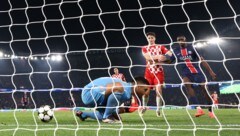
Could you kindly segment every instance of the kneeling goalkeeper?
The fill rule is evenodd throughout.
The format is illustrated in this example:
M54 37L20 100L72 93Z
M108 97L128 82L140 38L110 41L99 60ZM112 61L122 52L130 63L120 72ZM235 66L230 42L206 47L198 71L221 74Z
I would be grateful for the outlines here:
M115 118L120 116L118 114L119 112L119 106L123 103L132 99L132 96L140 98L142 98L142 97L148 89L148 85L149 85L148 81L143 77L135 77L133 81L131 83L127 83L119 79L108 77L103 77L94 80L84 87L82 93L81 97L84 104L90 107L93 107L97 110L94 112L87 112L77 111L76 114L80 119L80 120L84 121L85 119L90 118L100 120L106 123L117 123L120 121Z

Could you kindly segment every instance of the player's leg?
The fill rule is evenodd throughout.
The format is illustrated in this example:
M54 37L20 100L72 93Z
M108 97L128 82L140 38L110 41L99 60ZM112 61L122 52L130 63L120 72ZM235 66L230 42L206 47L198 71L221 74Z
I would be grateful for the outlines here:
M213 102L213 108L216 109L217 109L217 106L214 99Z
M86 112L78 111L76 112L76 116L78 116L81 121L85 121L85 119L89 118L98 120L102 120L103 118L103 112L100 112L96 110L95 112Z
M145 113L147 109L147 105L149 100L149 97L151 90L150 86L149 89L144 93L146 94L142 96L142 106L143 107L139 108L139 110L141 116Z
M160 108L162 105L162 99L161 101L162 93L162 86L160 85L156 85L156 113L157 117L160 117Z
M22 109L25 109L25 103L22 103Z
M192 83L190 79L188 79L192 77L188 77L186 76L184 77L183 78L183 82L188 94L189 102L190 100L191 104L199 104L197 97L196 97L194 89L192 88L192 84L190 83ZM199 117L205 114L203 110L202 110L200 106L197 107L197 113L196 111L195 117Z
M120 100L122 96L122 93L116 92L114 93L113 93L107 98L107 102L105 111L103 115L103 122L109 123L113 123L115 121L111 118L113 115L114 114L118 114L117 105L118 107L120 103L121 105L121 101Z
M147 106L149 100L149 96L151 91L151 88L150 88L144 93L146 94L142 96L142 106L145 107Z
M149 96L152 88L154 77L152 77L152 73L147 69L146 68L145 75L145 79L147 79L150 85L149 89L144 93L146 94L142 96L142 109L140 109L140 114L143 115L143 112L144 114L147 108L147 105L149 100Z
M210 105L208 108L209 113L209 117L212 118L214 118L214 114L212 112L212 106L211 105L213 104L211 96L208 94L207 89L208 91L207 86L203 85L200 85L202 91L206 100L208 105Z
M71 106L69 107L74 107L74 104L71 100L69 104Z
M183 77L183 81L185 88L186 88L189 100L191 103L192 104L199 104L197 97L196 97L194 89L192 87L192 81L188 78L190 77Z
M218 108L218 104L219 104L218 100L214 100L214 104L216 108L217 110Z
M24 109L27 109L28 107L28 102L24 102Z
M92 89L83 89L81 96L82 100L84 104L90 107L96 107L100 105L102 105L105 100L105 95L101 93L101 89L99 88L96 88Z
M99 89L99 88L90 89L86 89L84 88L81 95L82 100L84 104L90 107L96 107L100 105L104 102L104 94L102 94L100 90ZM93 112L87 112L77 111L76 114L80 119L80 120L84 121L87 118L97 119L102 120L102 118L103 114L97 111L95 113Z
M161 99L163 99L162 94L163 85L164 81L164 72L162 71L160 72L159 72L155 75L154 84L156 87L156 104L157 108L156 109L156 113L157 117L160 117L160 108L162 105L163 100Z
M208 105L212 105L208 107L209 115L210 118L214 118L214 114L212 112L212 106L213 102L211 96L208 92L208 90L207 86L204 85L206 81L205 78L202 73L198 73L198 74L194 76L194 81L197 83L201 83L201 84L200 86L206 100Z

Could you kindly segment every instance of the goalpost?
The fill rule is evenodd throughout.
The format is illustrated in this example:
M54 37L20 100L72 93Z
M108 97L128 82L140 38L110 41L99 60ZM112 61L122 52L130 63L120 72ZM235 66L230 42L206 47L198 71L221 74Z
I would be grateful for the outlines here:
M232 135L240 133L238 117L240 109L239 89L240 77L238 70L240 65L238 49L240 25L240 3L236 0L135 0L57 0L53 1L47 0L1 0L0 5L0 63L2 67L0 71L0 135L40 135L126 135L209 135ZM181 63L163 64L166 79L163 94L163 106L161 107L162 117L158 118L154 115L155 103L155 93L151 93L149 104L150 110L140 117L138 113L122 114L123 122L119 124L105 124L98 120L81 122L75 115L75 110L90 110L94 112L94 108L85 107L81 99L81 90L86 84L99 77L112 76L114 68L118 68L126 77L127 81L131 81L136 74L144 76L145 62L141 50L142 46L147 45L146 32L156 32L157 44L165 45L171 51L177 44L176 38L180 35L185 35L189 44L193 44L194 48L205 58L217 75L217 81L212 81L207 72L202 69L206 82L209 87L208 92L209 96L216 90L220 99L219 109L212 109L217 118L211 120L206 117L195 118L192 108L197 106L190 104L177 67ZM54 112L53 120L47 123L41 122L38 118L36 110L43 105L50 105ZM193 85L202 107L206 107L205 101L198 89L197 84Z

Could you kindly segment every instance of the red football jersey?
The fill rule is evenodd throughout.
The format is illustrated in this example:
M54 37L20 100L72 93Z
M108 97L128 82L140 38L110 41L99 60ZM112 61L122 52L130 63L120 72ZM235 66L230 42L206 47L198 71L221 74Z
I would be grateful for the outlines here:
M112 77L115 78L121 79L122 81L126 81L125 76L121 73L117 74L113 74Z
M218 100L218 94L214 93L211 95L213 100Z
M156 45L149 45L142 47L142 52L143 54L148 53L152 56L153 56L162 55L160 54L164 55L169 51L165 46L161 45L154 44ZM148 61L147 63L147 67L150 71L152 73L157 73L162 71L163 70L161 65L157 64L150 64Z

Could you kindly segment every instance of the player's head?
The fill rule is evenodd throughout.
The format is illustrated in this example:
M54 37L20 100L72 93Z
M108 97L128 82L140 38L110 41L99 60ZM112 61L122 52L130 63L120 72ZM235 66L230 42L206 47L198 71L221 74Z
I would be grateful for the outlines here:
M114 73L116 74L120 73L119 72L118 68L114 68Z
M150 32L146 33L146 34L149 46L150 45L155 44L156 38L156 34L153 32Z
M144 77L140 76L137 76L137 78L136 76L132 82L135 86L134 87L134 92L135 90L137 94L140 95L144 95L145 93L149 88L149 84L148 79L147 81Z
M186 37L183 35L181 35L177 37L177 41L178 43L181 47L185 47L186 45Z

